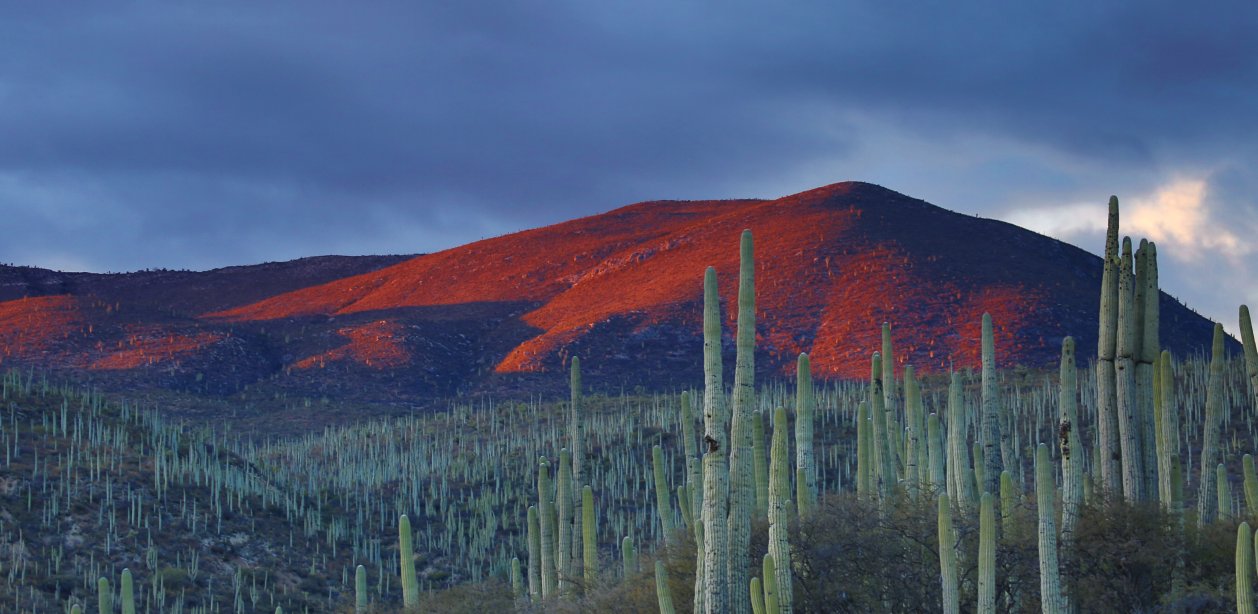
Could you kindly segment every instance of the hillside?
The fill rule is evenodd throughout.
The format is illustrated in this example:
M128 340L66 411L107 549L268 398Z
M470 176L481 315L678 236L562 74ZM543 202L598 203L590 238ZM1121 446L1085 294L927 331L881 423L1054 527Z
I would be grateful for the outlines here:
M977 365L980 314L993 314L1000 366L1044 366L1054 361L1062 336L1074 335L1083 349L1094 347L1101 259L1078 248L1005 223L958 214L871 184L848 181L773 200L643 202L605 213L410 258L313 259L200 273L159 271L116 275L64 274L25 268L0 269L0 335L0 366L32 366L77 374L111 388L174 390L212 399L249 391L255 399L311 400L400 409L463 393L536 391L554 384L568 356L583 355L591 382L610 389L626 385L659 390L700 381L699 283L705 266L716 266L730 324L739 231L749 227L756 236L758 303L758 369L763 377L785 375L799 352L809 352L818 377L863 377L882 322L891 322L900 365L912 364L924 374ZM1200 350L1210 339L1208 321L1162 294L1162 344L1180 356Z

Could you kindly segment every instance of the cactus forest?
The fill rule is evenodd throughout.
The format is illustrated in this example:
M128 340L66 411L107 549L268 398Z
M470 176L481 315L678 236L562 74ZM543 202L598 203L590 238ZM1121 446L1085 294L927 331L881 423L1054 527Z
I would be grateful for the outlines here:
M1240 306L1242 354L1216 324L1212 348L1178 357L1160 349L1157 249L1153 243L1120 239L1118 201L1110 199L1096 352L1063 338L1059 370L998 369L992 318L982 314L981 362L926 376L896 361L896 322L881 323L881 348L867 348L868 380L813 380L808 355L799 356L794 380L755 381L756 307L753 228L729 241L741 254L736 305L721 305L714 268L693 282L703 294L703 382L669 393L592 393L582 386L581 367L599 356L568 359L569 397L455 402L444 412L332 427L296 438L262 439L168 417L157 404L114 398L24 369L4 374L0 490L0 610L8 612L395 612L428 611L785 613L790 612L981 612L1254 611L1258 475L1255 471L1258 358L1247 307ZM732 383L722 359L723 307L736 311Z

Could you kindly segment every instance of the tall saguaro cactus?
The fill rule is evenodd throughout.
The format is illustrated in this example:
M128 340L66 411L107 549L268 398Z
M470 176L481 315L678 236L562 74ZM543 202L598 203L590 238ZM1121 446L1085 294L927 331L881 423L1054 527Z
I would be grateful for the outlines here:
M1157 437L1155 420L1154 393L1154 383L1155 365L1161 352L1159 335L1160 315L1156 244L1142 240L1143 263L1140 267L1137 282L1141 291L1137 324L1140 330L1136 355L1136 378L1139 392L1136 398L1140 405L1142 434L1143 467L1145 476L1144 492L1146 500L1155 500L1159 485L1159 469L1155 442Z
M1224 355L1223 324L1215 323L1207 386L1201 458L1198 504L1198 522L1200 527L1213 521L1217 510L1215 468L1218 462L1219 431L1222 419L1222 407Z
M571 509L576 510L580 505L577 489L584 483L583 478L585 437L581 409L582 384L579 357L573 356L570 365L570 409L569 448L571 452L571 470L572 498L569 504ZM568 555L570 563L567 573L574 577L581 575L579 568L583 555L582 538L584 533L582 529L582 514L574 512L571 522L571 548Z
M890 497L896 483L897 472L894 467L894 460L890 452L888 429L888 419L883 391L883 377L881 355L875 351L871 361L871 382L869 395L872 415L872 429L871 436L873 465L872 478L879 498L884 500Z
M941 494L937 502L937 515L941 586L942 596L942 609L945 614L960 614L959 598L958 574L956 562L956 539L952 519L952 512L949 496L945 494Z
M408 517L404 513L399 520L399 550L401 578L402 582L404 607L409 608L415 607L418 603L418 582L414 566L414 557L411 525Z
M965 430L965 410L963 404L960 374L955 372L951 376L948 401L948 442L949 452L947 468L950 496L954 498L959 508L972 508L976 500L974 481L972 475L969 448L966 441Z
M774 413L773 440L771 448L770 478L769 537L768 549L776 564L776 585L780 611L785 614L791 612L793 599L790 550L787 535L787 528L789 521L788 503L790 498L788 421L785 409L780 406Z
M1124 237L1119 274L1116 370L1116 389L1122 462L1122 477L1124 497L1130 503L1143 502L1145 478L1143 463L1142 434L1142 408L1139 402L1134 357L1138 330L1135 311L1132 243L1129 237Z
M550 467L549 462L544 456L539 459L537 488L539 500L539 519L540 529L539 533L541 548L540 558L541 564L541 594L543 599L554 595L557 589L555 546L555 510L552 495L553 489L550 483Z
M1255 406L1258 406L1258 347L1256 343L1249 309L1247 305L1241 305L1239 309L1240 330L1245 358L1246 372L1250 382L1251 392L1254 396Z
M809 358L807 354L800 354L797 363L796 417L795 429L796 441L796 462L797 472L802 479L796 482L798 514L802 516L809 512L815 504L817 495L815 477L815 462L813 448L815 403Z
M1046 614L1058 614L1066 611L1066 604L1063 600L1057 554L1057 536L1054 519L1055 513L1054 505L1056 489L1051 458L1046 444L1041 443L1037 448L1036 463L1036 484L1038 519L1038 542L1040 565L1040 582L1042 611Z
M1255 610L1254 605L1252 587L1252 579L1255 573L1253 539L1253 535L1248 522L1242 522L1237 529L1235 556L1235 577L1237 608L1238 614L1254 614Z
M1099 313L1097 380L1098 442L1102 491L1111 497L1122 493L1122 479L1121 460L1118 431L1118 416L1115 361L1117 350L1118 319L1119 245L1119 208L1117 196L1110 196Z
M740 589L749 585L749 550L751 531L751 522L755 507L755 481L752 438L752 413L755 403L754 371L755 317L754 250L751 230L743 230L740 239L740 264L736 342L736 361L732 403L733 407L730 434L730 466L729 485L727 586L730 590L730 611L736 614L750 614L750 594Z
M981 497L980 508L980 528L978 558L978 588L977 611L982 614L995 614L996 554L996 528L994 506L994 495L989 492L983 492Z
M1075 357L1075 342L1071 336L1063 339L1060 373L1059 408L1059 425L1058 430L1063 479L1062 496L1061 536L1063 565L1070 568L1074 559L1075 540L1074 536L1083 497L1083 454L1079 436L1080 427L1077 408L1077 371ZM1064 607L1069 611L1072 603L1067 586Z
M583 570L586 587L592 587L597 578L598 566L598 558L596 538L597 533L596 519L592 489L588 484L582 487L582 522Z
M728 418L725 406L722 378L721 325L716 273L714 268L710 267L705 271L704 286L704 363L705 383L704 406L704 443L707 449L703 456L703 500L702 519L704 535L703 543L703 608L710 614L725 613L729 608L727 578L727 529L729 502L728 493L729 480L726 453L721 446L728 446L727 434Z
M656 495L657 513L660 519L662 533L666 544L674 543L672 510L670 502L670 490L667 486L666 482L663 450L658 444L652 447L652 455L653 477Z

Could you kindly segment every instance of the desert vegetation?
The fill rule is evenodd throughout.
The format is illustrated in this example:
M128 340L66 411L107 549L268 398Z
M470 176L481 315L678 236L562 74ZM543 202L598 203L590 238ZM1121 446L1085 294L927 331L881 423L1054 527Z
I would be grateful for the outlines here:
M568 360L569 398L455 402L445 412L328 428L302 437L269 440L227 428L172 420L156 407L50 381L33 370L4 375L0 497L0 609L17 612L321 612L462 611L947 612L1253 611L1254 526L1258 524L1258 481L1253 460L1258 361L1247 311L1242 307L1243 356L1228 357L1221 326L1209 353L1175 357L1159 348L1156 247L1118 240L1118 203L1112 200L1096 356L1064 337L1058 370L998 369L992 319L982 316L977 363L922 377L897 358L895 322L883 324L866 380L813 380L809 356L799 355L795 381L755 382L755 252L750 231L741 235L736 331L725 334L715 271L705 274L703 388L654 394L590 394L581 382L581 359ZM736 351L732 387L726 387L722 345L731 337Z

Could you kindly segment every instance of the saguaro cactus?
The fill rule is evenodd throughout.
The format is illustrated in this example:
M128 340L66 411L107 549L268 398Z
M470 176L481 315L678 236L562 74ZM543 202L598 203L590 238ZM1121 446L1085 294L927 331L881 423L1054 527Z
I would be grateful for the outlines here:
M653 476L656 495L657 511L660 521L665 543L670 544L674 542L672 518L672 510L670 500L670 490L667 486L665 475L664 459L662 448L656 444L652 449Z
M704 286L704 366L705 379L704 412L706 451L703 456L703 501L702 520L704 529L703 550L703 606L706 612L714 614L727 612L729 607L727 580L728 548L727 526L729 505L728 492L729 479L726 452L721 446L728 446L727 434L728 418L725 406L722 380L721 325L716 273L714 268L710 267L705 271Z
M589 485L585 485L582 490L582 525L583 567L584 579L587 587L592 587L597 578L598 564L596 533L597 527L592 489Z
M404 513L399 520L399 546L400 568L403 592L403 605L408 608L415 607L418 603L418 581L415 571L411 524L408 517Z
M1132 243L1129 237L1124 237L1119 275L1116 375L1116 385L1124 497L1131 503L1143 502L1145 481L1142 441L1143 428L1141 424L1142 408L1138 400L1134 358L1137 333L1135 310Z
M749 583L749 548L751 532L751 521L755 505L752 413L755 403L754 370L755 323L755 298L753 241L750 230L744 230L740 238L740 267L736 340L736 363L732 403L733 407L730 435L730 455L727 569L727 587L730 591L730 611L736 614L750 614L749 595L740 589Z
M959 507L972 509L976 499L974 481L972 475L969 450L965 434L965 411L962 398L960 374L955 372L951 376L948 401L948 435L949 455L947 469L950 485L949 494L956 500Z
M133 579L132 574L129 568L124 568L121 574L121 585L120 589L121 607L122 614L136 614Z
M113 609L112 590L108 579L102 576L98 580L97 584L98 592L98 608L99 614L113 614Z
M1255 405L1258 406L1258 347L1255 342L1255 337L1248 307L1242 304L1239 309L1240 330L1245 358L1246 370L1250 385L1251 392L1255 398Z
M574 512L573 506L572 463L569 451L565 448L560 451L559 464L555 497L557 520L556 570L557 590L567 591L569 581L572 576L571 564L572 558L573 520Z
M956 559L956 545L955 530L953 526L951 505L948 494L941 494L937 503L937 507L939 554L941 574L942 606L944 614L959 614L959 592Z
M788 420L785 408L779 407L775 412L774 418L770 468L769 542L768 549L776 564L776 585L780 611L787 614L791 611L793 601L790 552L787 534L789 519L788 504L790 497Z
M540 521L537 506L531 506L527 509L528 577L529 594L534 601L540 600L542 595L541 572L541 553L542 547L540 533Z
M873 466L873 478L879 498L884 500L890 497L897 480L897 473L894 467L894 459L891 455L888 431L888 421L883 390L881 354L874 352L871 362L871 371L870 400L873 426L871 434Z
M927 442L930 471L928 481L931 492L937 494L946 494L946 478L943 455L939 419L937 414L931 413L927 420Z
M1141 291L1137 324L1140 331L1135 355L1138 389L1137 400L1140 404L1142 435L1143 466L1145 477L1144 491L1146 500L1154 500L1159 484L1159 469L1155 443L1156 437L1154 398L1154 366L1161 352L1159 335L1160 315L1156 244L1142 240L1143 263L1139 269L1138 286Z
M1038 541L1040 565L1040 582L1042 611L1046 614L1058 614L1065 611L1066 605L1063 601L1057 555L1057 535L1055 527L1055 499L1056 487L1053 475L1053 468L1047 445L1042 443L1037 447L1036 466L1036 482L1038 521Z
M984 492L981 497L980 508L980 528L978 558L978 590L977 611L983 614L995 614L995 592L996 526L994 508L994 498L991 492Z
M1235 556L1235 575L1237 610L1238 614L1255 614L1252 589L1252 579L1255 573L1254 558L1253 535L1248 522L1242 522L1237 529Z
M772 554L766 554L763 559L762 568L764 592L765 609L768 614L773 614L781 611L778 597L777 576L776 565Z
M1080 426L1077 408L1077 372L1075 358L1075 343L1073 337L1067 337L1063 340L1060 370L1059 410L1059 423L1058 430L1063 479L1061 533L1063 563L1069 568L1074 558L1074 535L1083 496L1083 455L1079 435ZM1070 596L1067 590L1064 607L1070 610ZM1037 496L1040 489L1037 483Z
M1115 361L1117 351L1119 283L1119 208L1117 196L1110 197L1100 304L1097 373L1098 441L1102 491L1109 496L1116 496L1122 493L1122 477L1120 448L1118 432L1118 416Z
M1218 452L1219 434L1222 417L1223 374L1224 361L1223 328L1221 324L1215 323L1211 359L1207 385L1200 471L1201 475L1198 502L1198 522L1201 527L1214 520L1217 507L1215 488L1218 482L1212 474L1218 462Z
M660 614L672 614L675 612L673 604L666 571L663 561L657 559L654 566L656 590L657 592L657 598Z
M571 452L571 494L570 509L575 510L579 505L577 490L583 483L585 436L581 408L582 385L579 357L573 356L570 365L570 417L569 448ZM580 576L579 564L582 558L582 538L584 533L582 529L582 515L573 513L570 532L571 538L568 574L573 577Z
M765 415L763 410L757 410L753 415L753 445L754 467L756 482L756 510L757 516L763 518L767 517L768 501L768 462L765 426Z
M890 465L896 476L892 483L898 481L900 465L900 445L901 431L896 418L899 404L894 369L893 347L891 337L891 328L889 322L884 322L881 327L882 384L883 391L884 407L887 417L887 430Z
M539 505L541 581L541 593L543 599L554 595L557 589L556 565L555 556L555 511L552 497L553 489L550 483L550 466L548 460L544 457L539 457L537 486Z
M796 417L795 429L797 474L803 479L796 482L797 498L797 509L800 516L807 514L815 504L817 494L816 490L813 446L814 428L814 412L815 402L808 354L800 354L797 363Z
M863 402L858 404L856 429L857 435L857 472L856 487L858 495L863 498L873 494L873 479L874 471L871 450L871 433L872 427L867 403Z
M355 575L355 610L356 614L362 614L366 612L368 608L368 593L366 571L365 566L360 564L356 566ZM518 558L512 558L512 573L513 583L517 585L514 589L517 598L522 598L524 594L523 584L520 580L520 568Z

